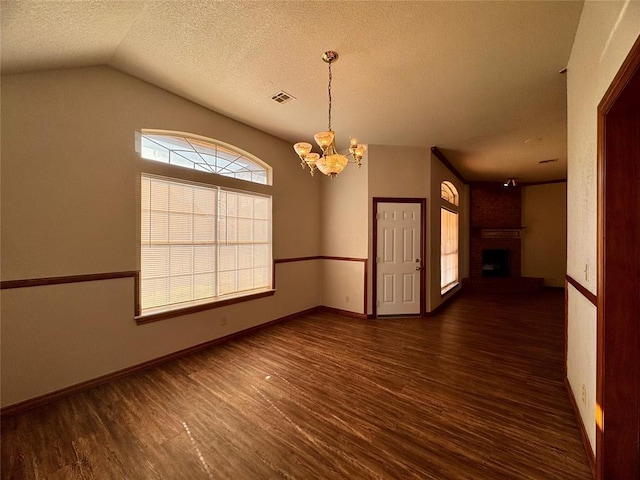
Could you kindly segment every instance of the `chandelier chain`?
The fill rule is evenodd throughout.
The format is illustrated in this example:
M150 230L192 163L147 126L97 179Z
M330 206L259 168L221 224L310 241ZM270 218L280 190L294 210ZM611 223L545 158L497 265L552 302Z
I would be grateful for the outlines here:
M329 107L328 110L328 130L331 131L331 121L332 99L331 90L332 74L331 65L332 61L329 61L328 64L329 75L328 90Z

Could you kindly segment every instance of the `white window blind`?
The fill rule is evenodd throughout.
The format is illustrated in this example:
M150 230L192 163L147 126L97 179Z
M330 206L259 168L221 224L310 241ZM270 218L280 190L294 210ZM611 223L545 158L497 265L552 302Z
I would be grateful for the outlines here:
M458 282L458 213L449 210L441 207L441 290L443 293Z
M271 197L245 192L238 192L211 186L199 185L143 174L141 181L141 305L142 311L160 307L179 306L187 302L213 301L220 297L253 292L271 288Z

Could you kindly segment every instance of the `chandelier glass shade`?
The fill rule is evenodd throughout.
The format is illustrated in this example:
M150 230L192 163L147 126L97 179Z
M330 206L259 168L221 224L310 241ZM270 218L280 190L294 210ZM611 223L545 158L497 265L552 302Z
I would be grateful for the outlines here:
M303 142L296 143L293 147L296 153L300 157L302 169L308 167L312 177L316 169L322 173L332 178L341 173L350 161L348 156L352 157L351 161L359 167L367 148L365 144L358 144L357 138L350 138L349 152L347 156L336 152L335 139L335 133L331 128L331 111L332 105L331 88L332 74L331 67L332 63L338 59L338 54L333 51L328 51L323 54L323 59L328 65L329 74L328 91L329 104L328 113L328 130L315 133L314 138L322 153L321 155L312 151L313 146L309 143Z

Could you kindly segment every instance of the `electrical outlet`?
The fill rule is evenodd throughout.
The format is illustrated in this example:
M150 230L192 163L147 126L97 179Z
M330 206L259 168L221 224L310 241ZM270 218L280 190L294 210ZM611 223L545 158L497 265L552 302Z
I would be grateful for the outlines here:
M584 271L585 281L588 281L589 273L589 266L587 262L585 265Z
M349 304L350 302L350 298L349 296L345 296L345 303Z
M586 405L586 387L583 383L581 389L581 398L583 405Z

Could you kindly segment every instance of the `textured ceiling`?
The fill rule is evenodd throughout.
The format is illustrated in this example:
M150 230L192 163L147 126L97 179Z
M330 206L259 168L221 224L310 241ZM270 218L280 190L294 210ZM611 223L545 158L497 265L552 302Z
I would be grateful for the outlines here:
M290 142L312 140L312 134L327 127L327 68L320 55L331 48L341 56L333 66L333 103L332 122L339 148L346 147L349 136L357 136L362 143L438 147L468 180L504 180L508 175L529 183L566 177L566 77L558 72L567 65L583 2L524 2L284 1L54 1L3 1L1 5L2 74L91 65L109 65ZM271 100L271 96L282 89L297 99L281 105ZM538 164L544 160L558 158L557 162Z

